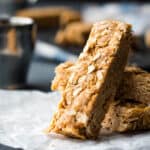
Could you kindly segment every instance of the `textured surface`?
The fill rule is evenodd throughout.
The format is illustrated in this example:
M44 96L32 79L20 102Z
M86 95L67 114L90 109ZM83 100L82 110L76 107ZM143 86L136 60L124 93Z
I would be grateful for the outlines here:
M129 100L116 100L118 101L113 101L110 105L108 111L102 124L103 127L108 129L112 131L123 132L127 132L137 130L149 130L150 128L150 106L136 102Z
M129 66L131 67L126 67L125 71L124 72L124 76L122 81L117 91L116 95L116 99L132 99L138 102L144 103L146 104L150 104L150 73L147 72L137 67ZM68 80L73 68L74 64L73 62L68 61L66 62L61 64L56 67L55 71L56 75L52 83L52 90L56 90L63 91L65 88L67 84Z
M139 102L145 103L146 104L150 104L150 73L138 72L139 71L135 72L130 72L126 70L125 72L125 76L124 77L121 85L118 89L118 91L116 97L120 99L133 99Z
M16 147L26 150L76 150L82 148L82 150L141 150L150 150L150 133L148 132L133 133L127 134L117 134L102 136L96 141L86 140L88 141L77 140L56 135L50 135L48 136L43 133L43 129L44 129L49 125L49 121L52 116L52 114L56 109L56 105L60 97L57 93L47 93L49 94L34 91L34 92L27 92L21 91L23 92L15 91L17 92L5 91L0 91L0 97L0 142L2 145L0 145L0 149L5 148L4 150L12 150ZM8 145L7 147L3 145ZM13 147L12 149L9 147Z
M145 104L150 104L150 98L149 100L150 94L150 74L139 68L135 67L126 67L123 80L117 92L117 97L121 99L124 103L121 103L121 101L115 101L110 104L107 114L106 114L103 122L102 123L103 128L106 128L112 131L116 131L123 132L132 130L149 129L150 129L150 121L149 123L150 117L150 107ZM56 76L54 80L53 79L52 89L55 90L63 91L65 88L66 84L71 72L71 69L74 64L74 63L68 61L68 62L63 63L56 68ZM139 102L146 103L144 104L140 104ZM124 98L126 100L123 101ZM131 99L129 102L127 101Z
M97 137L100 127L100 123L103 119L107 108L107 104L110 100L114 98L115 94L123 75L124 68L126 64L130 47L131 35L131 26L128 24L122 22L110 20L106 20L94 24L91 31L89 38L83 50L75 64L72 71L66 86L65 90L63 91L61 100L58 107L58 111L55 113L50 125L49 132L54 132L73 137L85 139L86 138L93 138Z

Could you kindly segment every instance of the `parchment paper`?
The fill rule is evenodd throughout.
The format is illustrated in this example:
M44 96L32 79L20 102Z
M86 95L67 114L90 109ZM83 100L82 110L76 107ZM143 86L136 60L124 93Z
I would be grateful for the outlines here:
M66 137L54 134L47 135L42 131L48 127L48 126L53 113L55 110L59 99L60 101L60 95L57 93L44 93L36 91L28 92L30 91L6 91L0 90L0 150L11 150L10 146L11 147L16 148L21 148L25 150L76 150L80 149L85 150L150 150L150 132L143 132L128 134L117 134L101 136L97 141L88 140L84 141L75 139L67 138ZM5 149L3 145L8 145Z

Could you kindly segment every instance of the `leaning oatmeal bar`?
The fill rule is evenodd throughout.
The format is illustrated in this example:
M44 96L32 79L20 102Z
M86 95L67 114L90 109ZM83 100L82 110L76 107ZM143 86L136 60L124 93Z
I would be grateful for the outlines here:
M83 51L80 55L72 71L66 86L62 94L62 98L59 104L58 110L53 117L49 129L49 133L50 131L54 132L69 136L83 139L88 138L96 138L99 132L100 126L105 114L110 100L114 99L115 94L123 75L124 68L126 64L130 47L131 35L131 26L125 23L117 21L103 21L98 23L94 24L88 40L85 46Z
M145 129L146 130L150 129L150 106L141 103L130 101L124 100L126 101L120 100L115 100L117 101L113 101L110 105L107 113L105 116L105 118L102 123L102 127L111 131L120 132L124 132L136 130L141 130Z

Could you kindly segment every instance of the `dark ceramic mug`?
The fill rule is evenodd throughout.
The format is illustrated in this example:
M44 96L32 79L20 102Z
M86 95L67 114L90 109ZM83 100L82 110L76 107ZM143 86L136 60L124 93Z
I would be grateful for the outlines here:
M0 88L6 89L7 88L12 88L12 87L25 84L26 80L27 73L35 43L36 31L36 27L33 20L29 18L19 17L0 17Z

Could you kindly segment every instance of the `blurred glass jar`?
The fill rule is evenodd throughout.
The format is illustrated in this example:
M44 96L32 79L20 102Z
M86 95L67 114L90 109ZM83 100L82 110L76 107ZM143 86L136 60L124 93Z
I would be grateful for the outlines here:
M36 27L33 20L29 18L17 17L9 17L11 18L5 17L1 17L0 20L0 88L6 88L4 89L15 87L20 85L25 84L26 80L27 73L30 61L34 47L35 43L36 31Z

